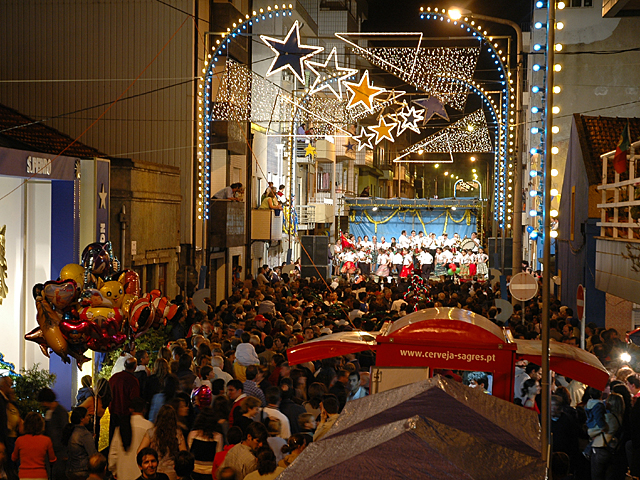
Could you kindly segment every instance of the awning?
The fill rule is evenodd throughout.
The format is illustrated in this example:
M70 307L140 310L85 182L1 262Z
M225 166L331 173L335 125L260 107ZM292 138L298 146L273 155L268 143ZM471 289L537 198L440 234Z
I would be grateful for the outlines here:
M321 337L295 346L287 350L287 359L291 365L327 358L336 357L367 350L375 350L376 346L376 336L380 332L352 331L347 332L341 332Z
M555 342L550 342L550 368L554 371L562 375L596 388L602 390L606 387L610 374L596 356L586 351L574 346L563 343ZM515 340L517 347L516 354L517 358L528 360L538 365L541 365L542 347L542 342L539 340L519 340Z

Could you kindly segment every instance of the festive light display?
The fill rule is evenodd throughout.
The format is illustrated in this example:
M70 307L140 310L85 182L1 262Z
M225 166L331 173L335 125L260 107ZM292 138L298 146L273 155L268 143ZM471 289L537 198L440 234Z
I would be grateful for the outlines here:
M458 121L402 151L402 153L411 153L420 150L429 153L470 153L493 152L493 148L487 126L485 115L482 108Z
M433 116L436 115L445 120L450 122L450 119L446 111L442 102L438 97L434 96L429 97L424 99L413 100L413 102L422 107L426 113L424 117L424 124L430 121Z
M419 302L431 302L430 289L429 284L421 276L414 274L412 277L411 282L406 293L404 295L404 300L413 307L414 311L417 311Z
M306 65L316 77L311 86L308 94L311 95L324 90L329 90L338 100L342 100L342 85L343 81L358 73L358 70L338 66L337 49L338 48L334 47L324 63L314 62L307 59Z
M372 149L375 147L372 143L373 138L377 135L374 133L367 133L367 129L365 127L361 127L360 134L356 136L353 136L353 139L357 141L357 147L358 151L362 150L365 147L369 147L367 148Z
M396 141L391 133L391 132L395 127L398 123L393 121L387 122L384 116L380 116L378 120L378 125L369 127L370 130L374 132L376 136L375 140L375 144L378 144L385 138L392 142Z
M472 80L480 51L479 47L451 47L427 48L421 47L422 33L404 33L405 36L414 36L418 38L417 47L392 47L364 48L346 37L359 35L351 33L342 33L335 35L350 45L355 53L365 58L374 65L398 77L413 86L430 94L438 96L443 102L459 110L463 110L466 102L467 94L462 84L453 84L447 79L456 78L469 82ZM398 35L387 33L370 33L361 35L371 36Z
M347 106L348 108L352 108L358 105L364 106L369 112L373 112L373 98L387 90L384 88L374 87L369 81L369 73L367 69L362 76L359 83L343 82L345 86L349 89L352 94Z
M324 50L324 48L310 45L304 45L300 43L300 34L298 21L296 20L284 40L281 40L263 35L259 36L262 40L276 55L267 72L267 77L285 69L291 71L303 85L305 82L303 73L304 69L304 61Z
M398 122L396 135L400 135L407 129L411 130L419 134L421 131L418 123L424 120L425 116L425 109L416 109L414 105L408 106L405 102L403 108L393 116Z

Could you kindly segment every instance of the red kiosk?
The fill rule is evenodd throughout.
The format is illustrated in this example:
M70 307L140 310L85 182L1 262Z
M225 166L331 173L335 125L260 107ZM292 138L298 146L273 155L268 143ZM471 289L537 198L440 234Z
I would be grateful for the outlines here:
M484 317L462 309L441 307L422 310L409 314L393 323L385 325L380 332L369 332L357 331L332 334L293 347L288 350L289 364L296 364L368 350L376 351L376 367L406 367L423 371L431 377L434 369L488 372L492 377L492 394L508 401L513 400L515 362L519 359L527 359L537 364L541 363L541 341L514 340L508 329L502 329ZM595 356L576 347L558 343L551 343L551 368L558 373L603 390L610 375Z

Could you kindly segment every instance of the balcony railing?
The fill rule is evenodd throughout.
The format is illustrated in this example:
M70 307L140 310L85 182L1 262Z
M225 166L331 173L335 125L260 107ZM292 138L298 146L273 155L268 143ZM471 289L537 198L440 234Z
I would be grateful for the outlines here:
M602 184L597 187L601 192L601 202L597 205L601 212L601 221L596 224L601 228L600 236L609 239L640 242L640 176L638 171L640 155L635 154L640 150L640 141L631 145L628 158L628 169L621 174L617 173L613 167L614 152L610 152L601 156L602 162Z

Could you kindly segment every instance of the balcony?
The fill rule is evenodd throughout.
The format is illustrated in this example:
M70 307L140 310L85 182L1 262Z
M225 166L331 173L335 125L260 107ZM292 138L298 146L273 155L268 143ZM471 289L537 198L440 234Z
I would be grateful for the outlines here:
M224 248L242 246L245 242L245 206L244 202L237 202L212 199L210 205L210 218L208 222L209 240L209 246L217 248Z
M282 239L282 221L283 215L282 211L277 211L269 209L253 209L251 216L251 240L268 241L278 241Z
M598 205L602 219L597 224L600 229L600 235L597 239L596 250L596 288L636 303L640 303L640 177L638 173L640 155L636 155L635 151L640 151L640 141L631 145L627 172L620 174L613 169L613 159L616 152L610 152L601 156L602 162L602 184L597 187L601 194L601 201Z

